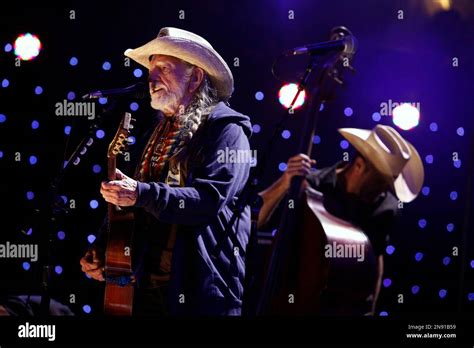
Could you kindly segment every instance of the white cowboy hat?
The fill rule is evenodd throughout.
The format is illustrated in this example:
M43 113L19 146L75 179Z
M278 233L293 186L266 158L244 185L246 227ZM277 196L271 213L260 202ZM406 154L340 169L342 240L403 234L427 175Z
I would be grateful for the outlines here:
M394 129L392 127L383 125L377 125L374 129L370 130L351 128L343 128L338 130L354 147L366 160L370 161L390 185L397 197L403 202L410 202L416 198L420 191L424 180L424 170L422 162L417 150Z
M217 91L220 99L225 101L229 99L233 91L234 87L233 76L228 66L221 56L214 50L210 43L203 38L191 32L180 29L169 27L165 27L160 30L156 38L142 46L135 49L127 49L124 54L142 65L149 69L150 57L155 54L166 55L176 57L201 68L207 73L214 87Z

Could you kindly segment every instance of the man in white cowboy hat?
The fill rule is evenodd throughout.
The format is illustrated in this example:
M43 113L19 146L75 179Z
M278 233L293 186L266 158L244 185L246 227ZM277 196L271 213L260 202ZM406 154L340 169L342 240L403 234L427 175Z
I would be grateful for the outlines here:
M258 224L260 228L265 229L278 223L274 218L280 215L276 211L282 209L282 201L290 186L291 180L294 176L305 176L306 180L304 183L324 194L324 206L333 215L358 225L367 234L377 258L377 278L371 302L370 314L374 313L377 300L380 291L383 272L383 255L390 230L393 226L396 217L399 213L398 207L399 201L406 203L414 200L420 192L424 178L424 170L418 151L391 126L378 125L372 130L349 128L338 129L340 133L355 148L356 153L349 162L340 162L330 167L317 170L310 168L317 162L304 154L299 154L289 159L285 173L268 188L260 193L264 203L260 211Z
M174 315L239 315L241 311L244 273L245 250L250 230L250 214L248 206L230 229L225 229L232 214L233 206L248 179L250 162L222 161L221 151L250 151L248 138L252 135L249 117L230 109L227 103L233 91L233 76L225 61L204 38L184 30L168 27L161 29L157 37L139 48L125 51L126 55L149 70L149 87L152 108L160 111L161 118L146 146L133 178L117 170L117 180L101 184L101 193L106 201L122 207L134 207L140 228L134 233L138 237L147 235L152 261L144 266L146 277L138 283L148 290L135 302L153 315L146 298L156 290L157 295L150 302L163 301L158 298L168 298L167 303L161 305L166 308L155 312L169 312ZM95 253L92 249L81 261L82 269L95 279L104 280L99 259L93 262Z

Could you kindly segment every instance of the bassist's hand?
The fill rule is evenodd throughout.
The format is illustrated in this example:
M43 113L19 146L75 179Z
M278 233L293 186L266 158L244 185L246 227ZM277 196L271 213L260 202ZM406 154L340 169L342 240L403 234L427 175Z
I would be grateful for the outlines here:
M99 252L93 249L87 252L83 258L81 258L80 262L83 273L84 272L92 278L99 281L105 281L103 272L104 270L104 264L103 259Z

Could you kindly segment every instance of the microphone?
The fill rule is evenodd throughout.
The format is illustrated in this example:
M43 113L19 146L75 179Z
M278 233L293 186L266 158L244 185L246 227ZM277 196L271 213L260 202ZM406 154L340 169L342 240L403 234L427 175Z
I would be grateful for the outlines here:
M105 90L101 90L89 93L82 96L82 99L95 99L103 97L115 96L119 97L120 96L130 96L138 99L142 99L148 96L148 85L142 82L139 82L135 84L124 88L111 89Z
M332 52L342 52L346 54L351 54L355 53L357 46L357 40L347 28L343 27L337 27L332 30L331 35L331 41L324 42L311 44L295 48L284 53L287 56L306 54L313 55L324 54Z

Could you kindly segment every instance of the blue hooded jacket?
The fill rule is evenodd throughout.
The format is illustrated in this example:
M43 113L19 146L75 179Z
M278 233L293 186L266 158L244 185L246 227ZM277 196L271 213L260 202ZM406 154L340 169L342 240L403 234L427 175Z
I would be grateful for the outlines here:
M234 111L221 101L213 110L203 126L203 136L199 138L199 144L194 144L202 149L202 159L197 165L189 167L184 187L172 187L162 182L138 182L138 198L135 206L141 208L163 222L179 226L173 251L169 298L169 307L171 315L240 315L241 311L245 270L245 250L250 232L250 209L248 205L230 229L225 229L233 213L232 209L248 179L250 167L250 161L238 161L237 151L250 151L249 141L252 131L249 117Z

